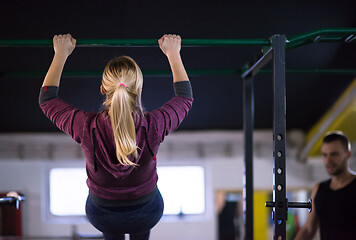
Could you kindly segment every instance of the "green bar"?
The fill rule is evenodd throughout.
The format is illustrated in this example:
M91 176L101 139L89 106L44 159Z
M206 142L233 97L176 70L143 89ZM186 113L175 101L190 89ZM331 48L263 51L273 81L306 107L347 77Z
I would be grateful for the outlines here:
M78 39L76 45L79 47L119 47L152 46L158 46L157 39ZM182 46L240 46L244 45L257 46L265 46L269 45L269 39L182 39ZM52 40L34 39L0 39L0 47L49 47L53 45Z
M30 40L22 39L1 39L0 42L0 47L16 47L27 46L31 47L38 46L51 46L53 45L52 40L46 40L34 39Z
M356 34L356 28L336 28L334 29L321 29L309 32L292 37L287 40L287 48L293 48L316 42L336 42L345 41L350 36ZM78 39L77 44L78 47L124 47L147 46L147 47L154 46L158 46L157 39ZM270 39L182 39L182 46L220 46L271 46ZM0 39L0 47L47 47L52 46L52 39ZM351 42L355 42L356 40L352 38Z
M183 45L194 46L270 46L270 41L267 39L183 39L182 42Z
M316 42L338 42L345 41L347 37L351 35L355 35L356 33L356 28L340 28L336 29L321 29L309 32L289 38L287 44L286 48L290 49L291 48L295 48L304 45Z
M347 75L356 75L356 69L286 69L286 73L291 74L324 74ZM42 78L46 75L46 71L15 71L17 72L9 71L0 72L0 78ZM188 70L188 75L192 76L213 75L241 75L242 71L241 69L217 69L213 70ZM101 77L103 71L63 71L63 77ZM146 76L170 76L172 75L170 70L144 70L143 73ZM258 72L261 74L271 74L273 69L262 69Z

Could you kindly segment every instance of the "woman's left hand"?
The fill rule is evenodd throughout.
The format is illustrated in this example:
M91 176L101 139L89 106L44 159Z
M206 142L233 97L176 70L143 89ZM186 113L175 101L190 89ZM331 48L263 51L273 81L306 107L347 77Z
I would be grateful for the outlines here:
M180 54L181 44L181 38L179 35L171 34L165 34L158 40L159 46L164 54L168 57L169 57L172 55L176 56Z
M64 35L55 35L53 38L53 45L55 52L55 54L63 55L64 57L68 57L73 51L75 47L76 43L76 39L74 39L70 34L66 34Z

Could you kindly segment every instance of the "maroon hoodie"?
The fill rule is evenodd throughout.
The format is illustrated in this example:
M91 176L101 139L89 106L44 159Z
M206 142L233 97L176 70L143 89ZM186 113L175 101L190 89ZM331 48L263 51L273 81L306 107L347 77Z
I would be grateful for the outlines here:
M138 164L138 166L124 166L119 163L116 156L116 148L110 120L107 111L96 113L88 113L72 106L56 96L48 100L40 102L40 106L45 114L59 129L68 134L77 142L81 145L82 150L86 159L87 184L91 193L101 198L110 200L125 201L137 199L148 194L155 188L158 178L156 170L156 161L154 155L156 155L160 144L171 131L176 129L188 114L193 102L193 98L183 95L176 96L159 108L151 112L147 112L142 116L134 116L136 135L136 141L138 148L138 159L130 158L131 161ZM47 93L47 86L41 89L40 100L42 95ZM190 82L182 83L190 86Z

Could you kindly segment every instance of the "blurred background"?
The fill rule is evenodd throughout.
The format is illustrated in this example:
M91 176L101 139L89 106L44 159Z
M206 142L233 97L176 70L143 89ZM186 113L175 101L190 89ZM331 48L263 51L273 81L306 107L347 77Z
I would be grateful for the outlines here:
M161 146L158 158L160 179L159 188L165 189L164 197L167 211L161 221L152 231L152 239L243 239L242 201L244 145L243 136L243 111L241 71L245 65L258 59L261 54L261 47L251 46L195 47L183 46L181 52L187 71L204 70L233 70L237 73L223 74L190 74L195 102L187 119ZM288 38L318 29L329 28L356 28L355 1L334 1L238 1L211 2L207 1L138 1L134 0L70 1L16 1L1 2L0 15L0 40L15 39L52 39L53 35L69 33L77 39L157 39L166 33L180 34L183 39L268 39L275 34L283 34ZM72 238L101 235L86 220L83 213L87 191L85 183L85 162L79 145L63 134L44 116L38 105L39 90L54 53L52 47L0 47L0 101L2 112L0 120L0 192L16 191L26 196L17 213L17 234L27 238ZM287 139L287 194L290 201L306 201L314 184L328 178L319 155L320 138L326 131L339 129L344 131L352 141L356 141L356 133L353 127L356 105L355 70L347 74L299 73L286 73ZM129 55L135 59L144 73L143 103L147 111L157 108L174 95L171 76L166 74L149 74L154 70L169 70L168 60L157 46L147 47L77 47L67 61L64 71L68 73L61 81L60 97L74 105L87 111L100 111L103 98L99 91L102 70L111 58L121 55ZM255 77L254 170L254 239L272 239L273 226L270 209L264 208L264 201L272 200L273 102L272 73L260 73ZM356 69L355 43L332 42L310 44L286 51L286 69ZM287 226L288 239L292 239L299 226L304 224L308 210L290 210ZM180 200L172 196L181 184L176 183L184 175L193 190L184 185ZM0 235L7 235L6 217L2 209ZM351 169L356 170L356 164L353 157L350 162ZM76 76L69 72L87 72ZM264 69L273 69L270 62Z

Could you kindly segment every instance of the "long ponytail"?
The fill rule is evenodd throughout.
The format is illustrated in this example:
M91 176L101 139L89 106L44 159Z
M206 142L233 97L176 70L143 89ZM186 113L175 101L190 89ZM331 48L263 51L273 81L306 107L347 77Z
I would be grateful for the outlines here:
M104 103L109 109L109 114L113 131L116 147L116 155L118 160L122 165L131 166L136 164L129 160L129 156L138 157L136 141L136 136L135 125L133 116L136 116L143 113L141 102L142 82L143 82L141 70L140 69L133 59L126 56L122 56L111 60L104 69L102 84L106 93L106 99Z

